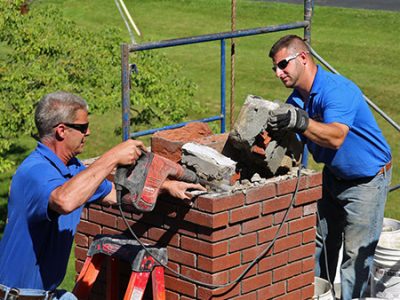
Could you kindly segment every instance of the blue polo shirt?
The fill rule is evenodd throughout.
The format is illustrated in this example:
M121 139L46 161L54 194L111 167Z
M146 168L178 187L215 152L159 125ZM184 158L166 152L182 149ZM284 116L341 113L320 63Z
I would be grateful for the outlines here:
M361 90L351 81L342 76L327 72L319 66L317 71L308 100L304 103L296 89L289 97L287 102L292 104L305 110L313 120L327 124L329 123L336 122L347 125L350 130L339 150L328 149L320 146L302 136L303 141L305 141L310 152L316 162L323 163L338 177L345 179L353 179L365 177L374 176L378 173L381 167L391 160L391 153L390 148L376 122L372 113L363 97Z
M0 242L0 284L18 288L31 288L47 290L53 290L61 283L64 278L71 249L83 206L66 215L60 215L47 208L51 192L56 188L62 185L72 177L86 168L76 157L70 160L67 166L45 145L38 143L37 147L23 162L17 170L12 179L8 205L8 219L3 238ZM111 192L112 184L105 180L88 202L92 202L102 198Z

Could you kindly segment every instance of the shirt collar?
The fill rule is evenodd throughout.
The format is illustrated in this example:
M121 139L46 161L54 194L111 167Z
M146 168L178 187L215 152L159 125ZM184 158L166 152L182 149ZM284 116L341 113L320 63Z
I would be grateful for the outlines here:
M58 169L63 176L65 176L72 175L69 169L55 153L48 147L39 141L37 146L36 151L49 161Z
M320 65L317 65L317 71L315 76L314 79L310 93L310 96L314 96L316 94L320 91L322 87L322 83L324 75L324 71Z

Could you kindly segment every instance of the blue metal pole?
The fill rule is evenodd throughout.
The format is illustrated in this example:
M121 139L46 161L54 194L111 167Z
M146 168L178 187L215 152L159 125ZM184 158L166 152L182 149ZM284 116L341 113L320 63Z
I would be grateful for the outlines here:
M121 70L122 92L122 137L123 141L130 139L130 77L129 54L129 48L128 44L121 44Z
M302 21L288 24L270 26L244 30L239 30L231 32L227 32L212 34L204 35L175 39L154 42L150 42L141 44L129 44L129 52L138 51L170 47L174 46L192 44L204 42L215 41L223 39L227 39L269 33L294 29L303 28L309 25L311 23L308 21Z
M226 74L225 53L225 41L223 38L221 41L221 103L220 107L221 111L221 133L225 133L226 123L226 111L225 107L226 99Z

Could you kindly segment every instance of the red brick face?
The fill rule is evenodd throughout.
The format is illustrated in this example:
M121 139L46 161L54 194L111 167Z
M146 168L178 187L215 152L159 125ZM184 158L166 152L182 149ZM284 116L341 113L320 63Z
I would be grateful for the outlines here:
M321 177L318 173L301 177L300 186L294 206L290 208L285 224L281 225L292 199L296 184L296 178L268 183L262 186L250 188L244 192L239 191L233 194L204 195L197 198L192 207L177 200L166 197L160 197L154 211L146 214L138 214L134 212L125 212L129 225L140 239L150 244L168 248L168 266L176 272L202 282L215 285L229 283L243 275L238 283L216 289L179 278L173 272L166 270L165 280L167 299L183 300L190 299L309 299L313 293L316 210L316 203L321 196ZM75 240L76 268L78 273L82 268L88 247L96 234L129 234L117 208L106 208L95 204L84 210ZM259 260L247 273L241 274L257 256ZM270 246L272 239L276 239L275 243L263 257L258 256ZM103 292L97 288L92 294L97 296ZM125 272L115 276L126 277L130 275Z

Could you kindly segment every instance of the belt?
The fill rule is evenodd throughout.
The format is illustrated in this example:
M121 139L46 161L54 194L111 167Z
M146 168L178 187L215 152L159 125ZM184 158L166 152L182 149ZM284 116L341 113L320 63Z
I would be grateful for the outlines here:
M19 290L15 288L11 288L6 298L5 299L6 293L7 292L2 289L0 289L0 299L9 300L51 300L53 296L53 293L49 292L48 295L44 294L45 295L21 295Z
M392 162L390 161L382 167L377 174L377 175L382 174L386 171L390 170L392 166Z

